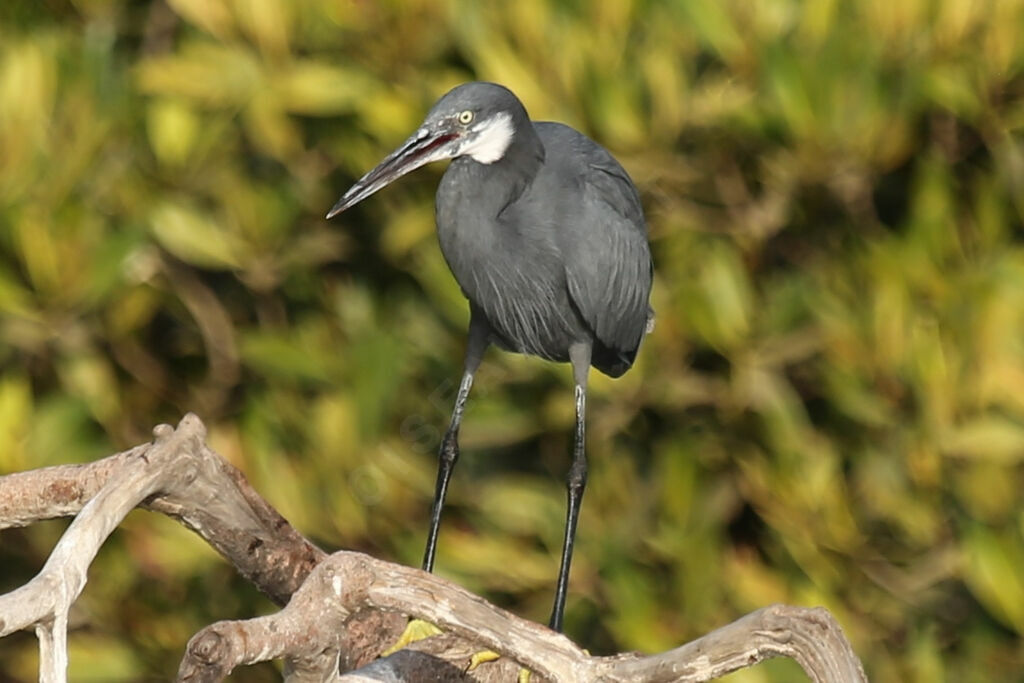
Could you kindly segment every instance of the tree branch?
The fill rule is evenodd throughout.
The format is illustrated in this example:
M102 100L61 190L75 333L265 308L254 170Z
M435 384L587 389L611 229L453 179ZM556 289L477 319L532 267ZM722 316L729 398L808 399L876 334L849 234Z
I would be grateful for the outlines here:
M67 663L66 626L69 609L86 584L88 568L102 544L130 511L145 499L176 481L188 482L195 478L195 467L186 460L178 470L147 466L147 457L163 459L184 451L192 451L201 448L205 431L198 419L190 415L182 420L183 429L176 431L164 424L154 429L155 439L150 449L135 449L123 462L116 478L110 478L82 509L57 544L41 571L28 584L0 597L0 638L16 630L35 627L40 641L40 679L46 681L64 680ZM59 495L54 500L58 505L67 505L70 497ZM18 520L24 520L26 515L19 515ZM17 498L25 499L22 492Z
M866 681L862 668L837 623L826 610L779 606L766 607L680 648L652 656L630 654L593 658L563 635L498 608L440 577L349 551L328 556L298 533L252 489L240 472L204 445L205 429L198 417L188 414L175 429L163 424L154 429L155 441L90 464L53 467L0 477L0 529L78 513L39 574L24 586L0 597L0 637L20 629L35 628L40 642L40 680L64 681L67 667L66 630L68 610L85 585L87 569L104 541L133 507L140 506L174 517L204 538L259 589L284 608L274 614L247 620L219 622L203 629L192 638L179 668L179 681L218 681L239 666L283 657L288 681L449 680L509 680L523 666L536 673L533 680L706 681L775 656L793 657L814 681ZM446 631L381 660L375 657L395 640L405 621L408 614L441 626ZM483 648L503 654L504 658L467 672L471 654Z
M283 656L307 658L326 652L335 639L333 635L355 609L370 608L407 614L429 621L483 649L495 650L550 681L707 681L775 656L793 656L814 681L866 681L864 675L837 622L824 610L777 605L759 610L692 643L658 655L619 655L611 657L591 657L562 634L518 617L441 578L417 569L387 563L362 554L342 551L330 556L315 569L286 608L274 615L243 621L221 622L204 629L192 638L179 671L179 682L219 680L235 667ZM414 659L392 668L392 672L421 664Z
M176 430L165 424L154 429L155 441L89 464L56 466L0 477L0 529L25 525L42 520L75 515L115 477L114 490L136 489L140 486L125 475L137 469L166 470L159 484L135 492L142 502L142 507L171 516L201 536L262 592L282 606L325 554L303 537L252 488L239 470L205 446L205 427L196 415L185 415ZM161 447L161 434L176 436Z

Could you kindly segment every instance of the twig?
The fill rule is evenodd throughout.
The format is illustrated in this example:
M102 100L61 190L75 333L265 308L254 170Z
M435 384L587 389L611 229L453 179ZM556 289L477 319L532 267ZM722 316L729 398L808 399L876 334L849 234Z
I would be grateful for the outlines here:
M781 656L794 658L814 683L837 682L867 682L864 671L838 623L825 608L804 608L778 604L760 609L681 647L660 654L649 656L622 655L604 658L596 667L595 678L620 681L641 680L656 682L664 681L699 682L708 681L771 658Z

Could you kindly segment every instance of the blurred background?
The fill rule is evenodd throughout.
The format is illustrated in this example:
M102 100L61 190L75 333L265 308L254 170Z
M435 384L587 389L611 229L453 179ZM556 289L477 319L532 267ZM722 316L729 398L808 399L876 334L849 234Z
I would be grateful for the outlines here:
M444 165L422 170L327 224L322 217L344 189L408 135L441 93L467 79L500 81L518 94L534 118L567 121L614 151L642 191L655 259L657 327L642 348L636 368L619 381L593 375L589 414L590 480L579 526L566 633L595 653L671 648L772 602L825 606L838 617L874 681L1024 681L1024 230L1024 4L1019 0L649 0L480 2L440 0L8 0L0 5L0 473L95 459L150 439L150 428L194 410L210 426L210 439L296 527L326 549L350 548L413 566L420 563L439 444L460 374L468 309L435 244L432 197ZM558 567L573 409L569 368L491 350L476 380L441 536L437 572L524 616L546 622ZM274 608L204 544L166 518L136 511L104 547L72 619L72 680L164 680L173 674L189 635L212 621L266 613ZM0 591L10 590L39 570L66 521L0 534ZM35 679L35 637L25 634L0 641L0 680ZM775 661L733 676L733 682L801 680L795 664ZM274 680L277 671L269 665L238 671L236 680Z

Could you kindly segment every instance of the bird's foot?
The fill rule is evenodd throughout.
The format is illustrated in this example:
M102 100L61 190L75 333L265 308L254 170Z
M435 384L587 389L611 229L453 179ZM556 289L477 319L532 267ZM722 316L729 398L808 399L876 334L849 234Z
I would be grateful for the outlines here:
M467 671L473 671L482 664L498 660L502 656L498 653L490 650L483 650L475 653L471 656Z
M381 653L380 657L385 657L392 654L414 642L442 633L441 629L434 625L426 621L419 619L411 619L403 633L393 645Z
M489 650L485 650L474 653L471 657L469 665L466 670L468 672L472 671L482 664L489 662L496 661L502 657L499 653ZM527 669L521 667L517 679L518 683L529 683L531 676L531 672Z
M443 631L435 625L420 619L411 619L406 628L394 644L380 654L380 658L388 656L415 642L443 633ZM499 653L489 650L482 650L471 655L469 664L466 671L472 671L484 663L495 661L502 657ZM529 683L531 675L530 671L524 668L519 670L518 683Z

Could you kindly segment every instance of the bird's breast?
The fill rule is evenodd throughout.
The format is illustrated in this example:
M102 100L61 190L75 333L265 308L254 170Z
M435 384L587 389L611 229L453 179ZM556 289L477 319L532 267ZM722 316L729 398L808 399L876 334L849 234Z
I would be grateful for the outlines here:
M492 205L489 211L483 209L487 201L476 202L467 194L465 185L449 181L446 173L447 189L444 182L438 192L437 223L440 247L450 269L465 295L486 317L495 335L495 342L509 350L561 361L567 360L568 348L573 342L587 339L585 327L570 303L562 258L553 240L543 238L543 225L524 225L499 216L500 210Z

